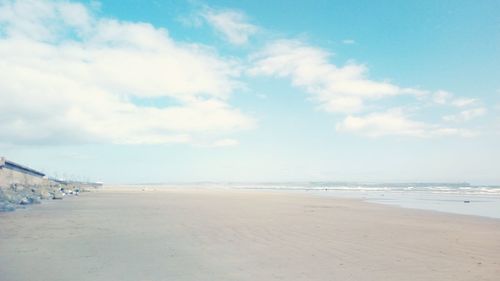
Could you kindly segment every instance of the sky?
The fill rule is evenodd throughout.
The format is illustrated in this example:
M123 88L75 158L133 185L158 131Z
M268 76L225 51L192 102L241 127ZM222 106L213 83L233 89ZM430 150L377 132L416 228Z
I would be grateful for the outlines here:
M57 177L115 183L191 182L204 181L261 182L277 181L434 182L470 182L476 184L500 184L500 5L499 1L211 1L186 0L166 1L111 0L107 1L62 1L0 0L0 155Z

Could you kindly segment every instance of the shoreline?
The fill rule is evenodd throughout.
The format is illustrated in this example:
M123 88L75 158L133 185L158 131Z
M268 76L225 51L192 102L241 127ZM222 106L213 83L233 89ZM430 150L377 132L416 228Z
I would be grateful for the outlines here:
M198 186L194 184L175 185L171 184L157 184L153 185L141 184L134 184L130 185L107 185L102 190L127 191L134 192L144 190L152 191L193 189L198 190L220 190L229 191L234 190L277 193L278 194L302 194L323 197L328 197L340 199L350 199L359 200L364 202L407 209L427 211L441 213L479 217L494 219L500 219L500 194L472 194L438 193L430 194L410 192L403 192L399 190L370 191L323 189L292 188L246 187L235 187L230 185L212 184L208 186ZM484 202L489 200L489 204L485 209ZM423 199L426 195L428 198ZM465 203L466 200L470 202Z
M103 188L63 202L39 205L25 211L0 214L0 224L5 225L0 230L0 275L11 281L48 280L194 280L459 280L495 280L500 274L500 220L402 208L348 199L279 192L264 192L245 190L189 189L152 189L140 190Z

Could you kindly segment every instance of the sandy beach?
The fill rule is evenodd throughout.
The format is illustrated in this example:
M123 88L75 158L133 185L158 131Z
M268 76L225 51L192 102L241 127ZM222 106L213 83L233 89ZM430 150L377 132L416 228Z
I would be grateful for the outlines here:
M226 190L177 189L153 190L105 189L60 201L52 201L9 213L0 213L0 281L112 280L131 281L191 280L482 280L498 280L500 273L500 220L407 209L368 203L362 201L277 192Z

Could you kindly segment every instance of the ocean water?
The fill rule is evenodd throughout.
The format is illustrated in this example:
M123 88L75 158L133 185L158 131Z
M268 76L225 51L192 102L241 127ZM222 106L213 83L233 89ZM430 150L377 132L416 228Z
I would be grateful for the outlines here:
M313 194L319 196L326 196L361 199L370 202L398 206L406 208L420 209L500 219L500 186L473 185L466 183L358 183L324 182L303 182L239 183L201 182L191 183L146 184L146 186L177 188L197 188L236 189L263 190Z
M275 183L241 184L227 184L227 187L232 188L275 190L293 192L306 192L321 196L329 196L347 198L358 198L370 202L392 205L408 208L421 209L460 214L480 216L500 219L500 186L477 186L466 183L404 183L394 184L350 183L336 183L323 182L319 183Z

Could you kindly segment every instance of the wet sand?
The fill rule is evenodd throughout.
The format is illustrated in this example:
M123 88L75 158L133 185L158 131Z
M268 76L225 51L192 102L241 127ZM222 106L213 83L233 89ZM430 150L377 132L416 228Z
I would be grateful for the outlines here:
M278 192L187 189L150 190L106 189L59 201L52 201L9 213L0 213L0 281L116 280L125 281L196 280L385 280L500 280L500 220L400 208L344 199Z

